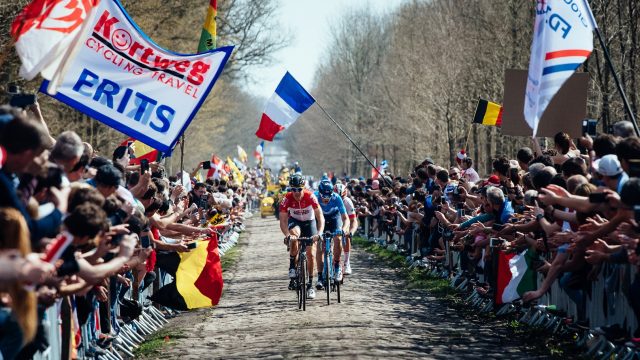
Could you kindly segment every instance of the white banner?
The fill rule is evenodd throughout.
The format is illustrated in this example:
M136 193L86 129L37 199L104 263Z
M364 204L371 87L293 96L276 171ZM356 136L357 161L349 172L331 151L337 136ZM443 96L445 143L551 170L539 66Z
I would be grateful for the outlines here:
M185 130L206 98L231 54L233 47L225 47L199 54L178 54L161 48L140 30L117 0L102 0L97 8L91 24L78 45L77 54L71 61L54 97L60 101L162 152L170 153L178 138ZM48 85L46 80L39 90L45 93Z
M586 0L537 0L536 15L526 91L525 96L524 115L527 122L533 130L533 135L536 135L539 122L549 103L565 82L587 58L593 50L593 37L592 33L595 25L590 9Z

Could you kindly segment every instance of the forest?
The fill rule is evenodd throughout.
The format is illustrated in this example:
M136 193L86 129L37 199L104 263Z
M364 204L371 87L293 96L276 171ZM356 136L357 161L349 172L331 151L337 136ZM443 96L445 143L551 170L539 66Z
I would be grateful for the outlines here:
M392 13L378 14L365 7L355 7L347 14L334 20L330 29L332 41L325 51L310 91L345 129L366 154L376 161L387 160L392 172L403 175L428 155L441 165L450 163L469 135L468 153L476 161L479 172L486 172L491 159L498 154L513 155L519 147L529 145L530 139L502 135L497 127L470 126L478 98L502 103L505 69L528 69L535 0L405 0ZM187 170L213 153L234 155L236 143L251 153L258 141L254 135L265 100L246 92L244 85L250 80L247 69L272 64L279 50L288 45L292 37L278 21L279 1L220 0L218 12L218 46L234 44L236 49L221 78L186 133L184 160ZM326 171L356 175L371 174L366 161L315 105L282 135L291 159L300 161L307 172L314 174ZM591 0L590 4L634 113L638 113L640 94L636 64L640 59L639 39L640 0ZM207 1L178 1L122 0L123 4L137 24L160 45L173 51L189 53L196 50ZM615 87L611 71L606 65L601 47L596 40L593 54L579 70L590 74L587 116L599 120L599 131L607 130L607 125L626 118L621 98ZM43 95L39 97L46 120L54 136L65 129L72 129L91 142L99 152L107 155L127 137ZM26 91L35 92L40 81L25 82L17 77L19 64L8 33L11 22L27 0L0 0L1 37L0 42L0 101L6 101L7 84L17 83ZM168 164L174 172L180 167L178 146Z
M412 167L428 156L443 165L453 163L455 154L463 147L470 130L468 153L476 162L478 170L485 174L492 158L500 154L513 157L520 146L530 146L530 138L503 136L498 128L475 125L470 129L478 97L501 104L503 96L504 73L506 69L528 69L536 1L526 0L488 1L415 0L405 2L391 14L376 14L365 8L356 9L336 22L332 29L333 40L317 73L313 94L372 159L386 159L393 173L405 176ZM640 59L639 38L640 1L634 0L591 0L590 4L634 113L638 114L639 90L637 64ZM370 167L358 152L316 108L312 108L306 118L294 124L285 135L290 153L304 161L305 167L331 169L341 173L370 175ZM605 63L602 51L594 35L594 52L579 71L589 72L590 79L587 115L599 121L599 131L603 131L610 123L626 119L621 98L615 87L611 72Z

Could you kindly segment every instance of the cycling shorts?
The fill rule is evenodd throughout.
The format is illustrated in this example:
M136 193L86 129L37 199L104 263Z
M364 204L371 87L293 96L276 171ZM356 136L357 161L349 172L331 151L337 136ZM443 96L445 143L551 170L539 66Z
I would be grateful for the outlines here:
M300 237L311 237L317 235L317 228L315 219L308 221L301 221L291 217L289 217L288 224L289 231L295 227L300 227Z
M334 233L337 231L342 229L342 219L339 217L329 217L325 218L325 224L324 231L327 232Z

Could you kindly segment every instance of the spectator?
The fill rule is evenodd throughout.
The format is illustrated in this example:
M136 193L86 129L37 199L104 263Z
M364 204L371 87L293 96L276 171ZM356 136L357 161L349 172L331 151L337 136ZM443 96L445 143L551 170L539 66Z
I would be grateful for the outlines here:
M23 174L33 160L51 145L47 133L39 123L25 117L15 109L1 107L0 114L12 118L3 128L0 134L0 144L6 151L6 161L0 172L0 207L9 207L19 210L27 222L30 232L32 244L36 245L37 241L43 237L47 236L51 237L55 235L62 220L62 214L66 211L68 191L50 188L51 198L56 207L49 215L36 220L27 212L26 205L17 195L13 180L14 176Z
M625 121L619 121L613 124L613 135L624 139L631 137L635 135L635 130L633 124L629 121L623 120Z

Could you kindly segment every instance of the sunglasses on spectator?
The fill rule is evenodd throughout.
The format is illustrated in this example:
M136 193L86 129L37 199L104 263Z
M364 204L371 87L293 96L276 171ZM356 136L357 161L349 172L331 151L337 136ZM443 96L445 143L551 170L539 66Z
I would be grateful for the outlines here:
M300 192L304 189L300 187L294 187L290 189L292 190L290 191L296 192Z

